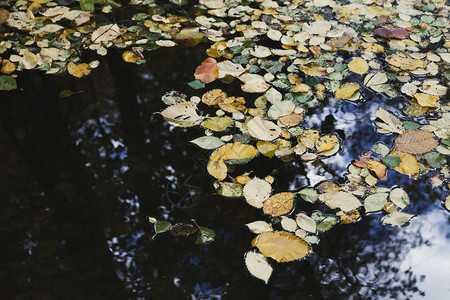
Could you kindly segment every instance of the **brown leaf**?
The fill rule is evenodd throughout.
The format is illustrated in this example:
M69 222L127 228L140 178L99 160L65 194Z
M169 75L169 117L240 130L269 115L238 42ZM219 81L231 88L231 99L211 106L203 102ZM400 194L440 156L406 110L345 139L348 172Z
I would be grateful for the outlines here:
M423 154L428 152L438 146L438 141L433 137L435 137L431 132L423 130L418 129L416 130L407 130L398 136L395 141L394 146L395 149L405 153L412 154Z
M208 83L212 82L218 78L219 74L219 69L217 63L217 61L213 58L206 58L200 65L196 70L194 75L196 79L200 79L203 83Z
M402 28L378 28L373 31L373 35L385 38L393 38L404 39L408 36L409 36L410 31L408 29Z
M305 241L298 237L294 235L287 232L281 231L276 231L272 232L264 232L258 235L252 242L252 246L256 246L264 256L272 258L279 262L287 262L297 260L302 258L308 255L311 251L309 245Z
M263 212L270 215L274 217L284 215L288 213L292 210L293 206L293 201L295 194L288 192L276 193L278 194L273 195L266 200L263 205Z
M222 102L226 99L226 95L222 90L218 89L214 89L207 92L202 96L202 102L210 106L218 105L218 104Z

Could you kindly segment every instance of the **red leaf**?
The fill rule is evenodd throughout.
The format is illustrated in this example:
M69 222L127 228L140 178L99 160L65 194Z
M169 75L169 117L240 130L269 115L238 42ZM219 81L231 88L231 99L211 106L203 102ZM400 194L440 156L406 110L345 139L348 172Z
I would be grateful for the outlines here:
M375 36L379 36L385 38L393 38L402 39L406 38L409 34L411 32L407 29L403 28L378 28L373 31L373 32Z
M203 83L208 83L212 82L219 77L219 69L217 65L217 61L215 59L211 58L206 58L200 65L196 70L195 74L194 74L196 79L200 79Z

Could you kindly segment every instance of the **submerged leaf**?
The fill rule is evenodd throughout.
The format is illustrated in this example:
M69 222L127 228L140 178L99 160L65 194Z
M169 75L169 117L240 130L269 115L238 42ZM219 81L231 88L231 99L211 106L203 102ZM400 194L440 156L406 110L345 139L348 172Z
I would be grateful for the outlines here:
M263 255L254 251L248 251L245 256L245 263L247 268L251 275L263 281L267 284L270 277L272 273L273 269L269 263L268 264L267 258Z
M265 232L258 235L252 242L252 246L256 246L261 252L264 256L272 258L279 262L287 262L297 260L302 258L308 255L311 251L309 245L305 241L298 237L290 233L281 231L277 231L273 232Z

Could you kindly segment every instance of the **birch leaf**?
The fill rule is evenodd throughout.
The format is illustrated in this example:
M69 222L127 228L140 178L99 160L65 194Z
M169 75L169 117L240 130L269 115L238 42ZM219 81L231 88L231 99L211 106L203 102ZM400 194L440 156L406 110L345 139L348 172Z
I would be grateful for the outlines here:
M309 245L305 241L298 237L290 233L281 231L277 231L273 232L265 232L258 235L252 242L252 246L256 246L261 252L264 256L272 258L279 262L287 262L297 260L302 258L308 255L311 251Z
M367 72L369 68L368 64L363 58L359 57L356 57L352 59L352 60L348 65L349 70L353 72L361 75Z
M282 129L272 122L267 120L263 120L260 116L254 118L247 123L247 128L251 136L259 140L267 141L271 141L279 137Z
M384 218L382 222L384 224L388 224L398 226L402 226L408 223L415 215L402 212L393 212Z
M259 234L264 232L273 231L272 225L266 222L262 221L256 221L246 224L250 231L254 233Z
M390 193L389 197L391 202L395 204L397 206L402 209L406 208L409 204L410 203L410 199L408 195L403 189L399 188L394 188Z
M191 127L196 125L200 123L204 118L204 117L198 115L197 108L195 104L191 102L182 102L177 104L169 106L161 112L161 114L165 120L174 124L181 127Z
M387 202L388 193L378 193L370 195L364 199L364 207L366 211L367 212L377 212L382 210L384 206Z
M210 136L205 136L195 139L190 141L190 142L195 144L201 148L210 150L211 149L215 149L225 144L221 139L216 137Z
M349 212L357 209L362 205L359 199L357 198L353 195L349 193L343 191L339 191L337 192L332 192L324 194L323 198L326 205L333 209L339 208L340 209L345 212Z
M255 177L244 186L243 193L247 203L257 208L262 208L264 202L269 198L272 191L271 184L266 181L262 179Z
M219 68L217 65L217 61L213 58L207 58L198 66L194 74L195 78L200 80L204 83L208 83L212 82L218 78L219 76Z
M401 160L400 164L396 167L393 169L402 174L403 174L407 175L413 178L416 178L419 174L420 170L419 165L417 159L414 155L408 154L397 150L393 150L390 155L399 157Z
M267 258L263 255L254 251L248 251L245 256L245 263L247 268L251 275L263 281L267 284L270 277L273 271L273 269L269 263L268 264Z
M394 149L398 150L405 153L412 154L423 154L428 152L432 150L438 146L438 141L434 137L434 136L431 132L424 130L416 129L418 130L407 130L398 136L395 141L394 145Z
M270 215L274 217L283 215L287 214L292 210L294 202L293 202L295 194L288 192L278 193L273 195L264 202L263 207L263 212Z
M281 224L282 228L286 231L293 232L295 232L297 228L297 222L289 217L283 216L281 218Z
M296 217L296 221L299 227L304 230L313 233L315 233L317 228L317 224L316 224L315 220L303 213L299 213Z

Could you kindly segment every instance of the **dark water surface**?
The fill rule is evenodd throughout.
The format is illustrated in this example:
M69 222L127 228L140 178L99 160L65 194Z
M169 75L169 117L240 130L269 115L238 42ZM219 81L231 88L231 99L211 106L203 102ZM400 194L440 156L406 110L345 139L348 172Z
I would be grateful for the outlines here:
M164 106L159 97L171 89L190 91L185 83L192 80L193 69L205 58L203 49L187 50L166 49L151 52L148 65L138 66L124 63L117 54L107 55L90 77L79 80L31 72L22 74L19 81L23 91L0 94L0 235L0 299L450 299L450 259L450 222L448 213L442 206L443 190L430 188L426 178L414 182L390 170L388 185L403 185L413 202L406 212L418 214L407 227L397 228L380 225L381 215L367 216L358 224L339 226L324 234L308 260L277 265L268 286L250 276L245 269L243 257L255 235L246 230L245 223L263 219L260 212L239 199L224 199L213 194L211 178L203 167L208 154L187 142L202 135L202 130L186 130L171 127L157 114ZM347 164L378 141L391 142L391 137L376 134L371 124L378 106L395 110L400 107L398 103L387 103L385 99L375 98L360 105L332 102L308 118L308 125L325 131L337 131L344 141L344 150L336 156L322 162L303 164L297 161L286 163L257 157L252 166L262 174L276 168L279 172L275 186L279 191L294 190L328 179L342 181ZM192 239L161 235L152 241L152 226L146 219L150 216L177 222L195 218L200 225L216 230L216 240L210 245L196 245ZM58 94L63 89L81 92L59 100Z

